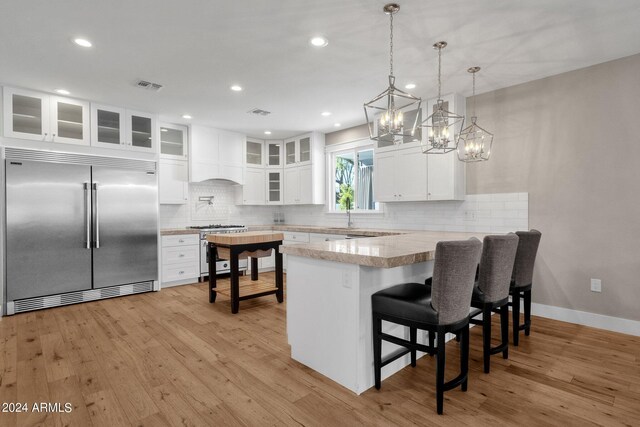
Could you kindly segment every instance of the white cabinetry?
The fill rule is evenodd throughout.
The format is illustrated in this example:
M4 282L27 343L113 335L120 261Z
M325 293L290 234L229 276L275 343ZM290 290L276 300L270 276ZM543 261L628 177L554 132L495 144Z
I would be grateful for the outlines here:
M162 285L165 286L195 282L200 275L200 257L199 234L187 234L185 235L174 235L162 236Z
M427 200L428 186L427 174L428 161L427 156L422 153L420 147L413 147L377 153L374 157L375 164L374 169L375 201L384 202L413 201L422 201Z
M188 129L186 126L162 123L160 125L160 158L182 160L186 160L188 156Z
M237 133L219 130L207 127L193 125L191 129L191 139L189 160L190 168L190 182L199 182L211 179L223 179L233 181L240 184L244 184L243 169L243 159L245 136Z
M266 204L271 205L279 205L283 204L283 170L273 169L267 168L265 172L266 190Z
M268 140L265 145L266 153L266 163L267 167L272 168L283 168L283 159L282 161L283 153L283 148L284 142L281 140Z
M244 185L236 187L236 204L243 205L264 205L266 199L265 170L262 168L245 168L245 178Z
M156 145L157 135L155 115L149 113L127 110L123 108L92 104L91 109L92 124L91 133L91 145L96 147L113 148L152 153L157 152Z
M8 88L4 87L4 137L84 145L90 145L90 106L89 102L55 96L27 90Z
M186 204L188 201L188 162L184 160L160 159L159 164L159 204Z
M325 204L325 189L324 134L314 132L284 142L285 155L284 180L284 204Z

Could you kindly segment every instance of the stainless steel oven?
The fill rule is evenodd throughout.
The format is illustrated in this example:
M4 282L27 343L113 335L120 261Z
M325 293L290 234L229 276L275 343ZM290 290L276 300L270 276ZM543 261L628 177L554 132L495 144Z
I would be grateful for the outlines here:
M200 273L201 278L205 277L209 275L208 258L207 250L208 246L206 238L207 235L212 234L241 233L247 231L247 227L239 225L209 225L205 226L194 226L189 228L200 229ZM218 259L216 261L216 270L217 274L224 274L230 272L230 263L227 259ZM247 259L239 260L239 270L243 272L247 270Z

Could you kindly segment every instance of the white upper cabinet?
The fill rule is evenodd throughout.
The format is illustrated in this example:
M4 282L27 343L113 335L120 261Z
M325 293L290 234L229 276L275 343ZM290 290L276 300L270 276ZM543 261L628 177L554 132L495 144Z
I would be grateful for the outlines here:
M160 125L160 157L168 159L186 160L188 153L187 149L188 133L188 129L186 126L162 123Z
M123 108L111 107L94 104L92 104L91 109L92 131L92 145L110 148L118 147L124 145L125 137L125 111Z
M90 110L88 102L45 94L26 90L9 88L4 87L4 137L84 145L90 145Z
M283 151L284 141L280 140L270 140L266 142L266 163L267 167L272 168L283 168Z
M267 168L265 172L266 182L266 204L273 205L279 205L283 204L283 174L282 170L271 169Z
M240 184L244 184L244 167L245 135L197 125L192 125L191 130L191 137L189 161L190 167L190 182L199 182L211 179L223 179L232 181Z
M246 155L245 164L248 166L259 167L264 165L263 158L263 150L264 142L260 140L253 139L247 138L246 143Z
M263 168L247 168L245 172L245 180L244 185L238 187L238 192L236 196L236 203L246 205L264 205L266 199L265 192L266 188L265 183L265 173Z
M320 145L319 138L317 133L310 133L312 134L307 134L291 139L284 141L285 161L285 167L293 167L307 164L311 164L313 159L314 145Z
M186 204L188 201L188 164L186 160L176 160L165 158L161 158L159 162L159 204Z
M152 153L157 152L157 144L156 119L154 114L127 110L123 108L102 105L92 104L91 109L92 124L91 129L91 145L97 147L122 149Z
M377 153L374 157L375 165L374 170L375 190L375 200L381 202L420 201L427 201L427 174L428 160L419 147L411 147Z

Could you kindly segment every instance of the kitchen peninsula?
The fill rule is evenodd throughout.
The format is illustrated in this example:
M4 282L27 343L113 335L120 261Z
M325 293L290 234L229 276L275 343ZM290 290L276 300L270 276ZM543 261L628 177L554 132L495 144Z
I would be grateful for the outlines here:
M371 295L379 290L401 283L410 282L422 282L432 274L436 243L445 240L461 240L475 237L482 239L484 234L478 233L416 231L403 234L285 246L281 246L281 252L287 255L287 332L292 358L319 372L359 395L374 384L373 367L371 304ZM409 354L383 367L382 376L386 378L410 363ZM383 332L408 339L408 332L402 326L383 324ZM385 342L382 349L383 358L395 352L398 347ZM426 332L422 331L418 336L419 341L426 343L427 339Z

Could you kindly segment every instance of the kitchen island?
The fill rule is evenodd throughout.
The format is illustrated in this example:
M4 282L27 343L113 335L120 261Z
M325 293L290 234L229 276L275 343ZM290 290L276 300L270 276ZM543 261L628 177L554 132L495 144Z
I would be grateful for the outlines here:
M288 256L287 277L287 331L292 358L319 372L359 395L374 384L373 363L371 295L380 290L400 283L413 282L423 283L426 278L432 275L436 243L445 240L462 240L472 237L483 238L484 234L474 233L417 231L404 234L376 237L282 246L280 251ZM382 377L386 378L410 363L409 354L383 367ZM408 340L408 329L398 325L391 325L384 322L382 331ZM398 350L397 346L384 341L382 352L384 358ZM423 331L417 336L420 342L427 344L427 333Z

